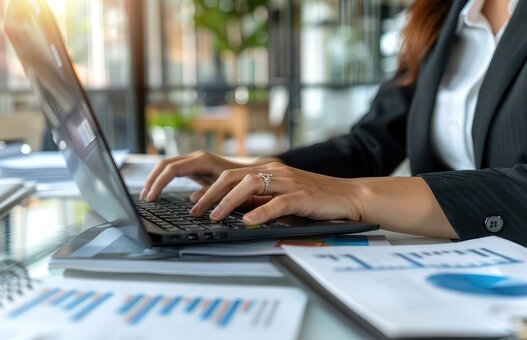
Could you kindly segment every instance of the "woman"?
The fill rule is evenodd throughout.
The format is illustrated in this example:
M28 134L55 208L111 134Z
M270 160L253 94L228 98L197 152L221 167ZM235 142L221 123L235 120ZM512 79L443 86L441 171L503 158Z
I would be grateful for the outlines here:
M217 179L214 184L193 194L190 200L197 202L191 212L198 217L217 203L209 218L219 221L236 207L246 202L254 202L256 207L243 216L246 224L258 224L281 215L292 214L318 219L346 218L380 224L383 229L420 235L458 239L467 239L494 234L527 245L527 20L527 1L499 0L444 1L419 0L411 7L408 24L403 33L403 44L398 75L381 87L368 114L346 135L312 146L289 151L274 158L261 159L246 167L203 152L164 160L152 171L141 195L143 199L154 200L163 188L174 176L197 175L211 175ZM405 157L409 158L414 178L386 177Z

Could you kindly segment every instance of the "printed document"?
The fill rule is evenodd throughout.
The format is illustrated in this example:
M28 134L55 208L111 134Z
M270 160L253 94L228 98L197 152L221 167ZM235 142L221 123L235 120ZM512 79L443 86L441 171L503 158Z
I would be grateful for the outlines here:
M297 288L206 284L162 283L68 279L51 277L35 284L31 290L26 290L23 297L19 297L0 306L0 339L210 339L242 340L272 339L297 339L307 301L307 295Z
M286 253L307 273L354 312L389 337L504 336L512 333L511 320L527 317L527 248L497 237L488 237L479 239L455 243L430 245L404 246L310 248L289 246L284 246Z

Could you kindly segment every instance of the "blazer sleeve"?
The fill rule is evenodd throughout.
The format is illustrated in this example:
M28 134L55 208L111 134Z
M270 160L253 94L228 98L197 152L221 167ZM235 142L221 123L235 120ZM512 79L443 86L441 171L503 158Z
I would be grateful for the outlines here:
M392 172L406 156L406 120L414 90L413 86L401 86L394 79L382 85L373 101L370 111L356 124L352 127L350 133L310 146L294 149L276 156L286 164L296 168L337 177L345 177L384 176Z
M521 244L527 247L527 164L521 164L511 168L492 168L477 170L454 171L430 173L420 175L429 186L450 223L462 240L493 235L502 237ZM502 229L496 233L489 232L484 224L487 217L498 215L499 209L504 223Z

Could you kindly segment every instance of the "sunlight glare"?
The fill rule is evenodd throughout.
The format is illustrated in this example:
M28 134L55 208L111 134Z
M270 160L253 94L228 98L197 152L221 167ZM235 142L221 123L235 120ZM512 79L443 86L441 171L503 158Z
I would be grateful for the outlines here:
M66 11L66 0L47 0L49 6L52 11L55 15L56 16L62 17L65 15Z

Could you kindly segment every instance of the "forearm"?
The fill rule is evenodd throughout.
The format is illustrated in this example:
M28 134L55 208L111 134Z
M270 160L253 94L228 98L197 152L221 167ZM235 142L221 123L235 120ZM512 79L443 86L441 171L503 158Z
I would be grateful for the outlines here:
M459 238L451 226L430 189L423 179L416 177L381 177L379 178L366 178L351 180L357 194L353 195L354 203L360 207L362 221L368 223L375 223L380 225L382 229L411 234L455 239Z

